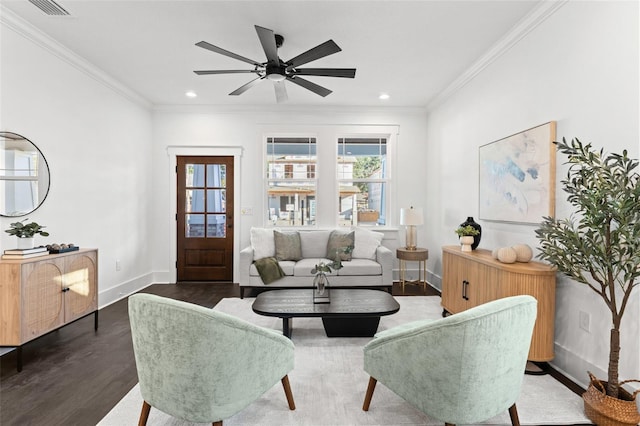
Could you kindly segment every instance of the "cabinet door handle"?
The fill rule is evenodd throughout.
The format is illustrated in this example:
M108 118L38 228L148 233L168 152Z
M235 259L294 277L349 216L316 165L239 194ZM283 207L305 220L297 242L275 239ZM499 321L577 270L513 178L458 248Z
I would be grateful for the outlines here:
M469 300L468 296L467 295L467 287L469 284L469 282L465 280L463 280L462 285L462 298L465 300Z
M67 292L71 289L68 287L63 287L62 290L62 292Z

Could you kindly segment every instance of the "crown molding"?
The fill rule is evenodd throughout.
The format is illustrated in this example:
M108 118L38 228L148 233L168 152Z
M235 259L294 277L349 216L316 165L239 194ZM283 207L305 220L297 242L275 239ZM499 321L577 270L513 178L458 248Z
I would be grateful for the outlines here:
M428 110L424 107L382 106L354 106L332 105L284 105L280 104L274 105L221 105L201 104L197 105L159 104L155 104L152 109L157 112L189 113L234 114L251 114L256 113L265 114L265 112L277 114L320 114L324 115L357 114L388 114L426 116Z
M433 100L429 102L426 108L429 111L443 103L455 93L471 81L487 67L508 51L534 29L568 2L570 0L544 0L523 18L482 56L475 62L462 74L436 96Z
M5 5L0 5L0 23L4 26L22 36L67 63L91 77L95 80L127 99L147 109L152 109L152 104L147 100L82 57L55 40L10 10Z

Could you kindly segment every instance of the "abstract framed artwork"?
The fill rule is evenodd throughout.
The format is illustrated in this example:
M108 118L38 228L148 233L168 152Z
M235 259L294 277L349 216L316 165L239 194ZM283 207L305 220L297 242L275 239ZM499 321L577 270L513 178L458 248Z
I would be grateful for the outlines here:
M555 198L555 149L553 142L556 138L556 123L552 121L479 147L479 216L481 220L533 224L539 224L544 216L554 216Z

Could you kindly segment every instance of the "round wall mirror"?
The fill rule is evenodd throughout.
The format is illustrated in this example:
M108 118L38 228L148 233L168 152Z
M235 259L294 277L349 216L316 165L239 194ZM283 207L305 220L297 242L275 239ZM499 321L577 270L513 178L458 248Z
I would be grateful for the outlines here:
M44 201L48 194L50 183L49 167L43 154L33 143L23 136L10 132L0 132L0 216L13 217L28 215L39 207Z

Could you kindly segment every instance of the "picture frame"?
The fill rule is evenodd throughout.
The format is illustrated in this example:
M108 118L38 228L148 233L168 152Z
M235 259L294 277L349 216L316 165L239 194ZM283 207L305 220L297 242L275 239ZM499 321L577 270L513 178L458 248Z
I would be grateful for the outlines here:
M555 147L553 143L556 139L556 121L550 121L479 147L479 216L481 220L527 224L540 224L544 216L555 216Z

